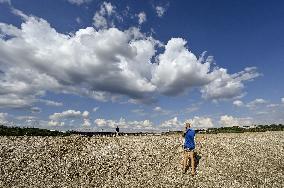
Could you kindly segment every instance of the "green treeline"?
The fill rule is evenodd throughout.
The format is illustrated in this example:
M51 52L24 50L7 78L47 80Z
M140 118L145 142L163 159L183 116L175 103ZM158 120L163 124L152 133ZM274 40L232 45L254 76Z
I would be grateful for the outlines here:
M236 126L230 127L213 128L209 128L206 130L199 130L200 133L207 133L211 134L224 133L236 133L253 132L257 132L274 131L284 131L284 125L280 124L276 125L277 124L273 124L269 125L258 125L254 127L250 128L244 128Z
M53 131L45 129L35 128L31 128L13 127L9 127L2 125L0 125L0 136L36 136L67 136L71 134L68 132L65 133L57 131Z
M52 136L68 136L77 132L71 131L64 132L56 131L57 130L52 131L47 129L34 128L16 127L9 127L2 125L0 125L0 136ZM213 128L209 128L206 130L197 130L197 133L213 134L222 133L234 133L255 132L276 131L284 131L284 125L280 124L276 125L277 124L273 124L271 125L259 125L252 128L244 128L236 126L230 127ZM181 133L181 131L176 131L177 133Z

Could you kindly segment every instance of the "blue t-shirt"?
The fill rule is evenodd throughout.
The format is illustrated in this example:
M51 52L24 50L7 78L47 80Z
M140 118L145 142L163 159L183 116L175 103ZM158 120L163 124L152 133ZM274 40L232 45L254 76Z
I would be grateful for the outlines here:
M191 129L188 129L185 134L184 148L191 149L195 149L195 144L194 140L195 134L195 130Z

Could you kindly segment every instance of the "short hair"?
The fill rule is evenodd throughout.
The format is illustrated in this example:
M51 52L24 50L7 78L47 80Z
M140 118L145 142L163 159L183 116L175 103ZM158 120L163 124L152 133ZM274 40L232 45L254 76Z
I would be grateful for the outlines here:
M185 122L186 128L190 128L191 126L190 122L186 122L186 124Z

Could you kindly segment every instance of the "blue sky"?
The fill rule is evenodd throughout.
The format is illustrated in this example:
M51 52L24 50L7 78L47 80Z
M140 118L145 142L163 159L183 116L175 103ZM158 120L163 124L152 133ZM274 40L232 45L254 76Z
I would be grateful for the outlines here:
M283 75L281 71L284 67L284 27L283 2L279 1L217 1L118 1L70 0L47 1L41 0L0 0L0 122L7 125L30 126L63 130L113 130L117 125L125 131L144 131L181 130L185 121L190 121L196 128L273 123L284 123L283 117L284 97Z

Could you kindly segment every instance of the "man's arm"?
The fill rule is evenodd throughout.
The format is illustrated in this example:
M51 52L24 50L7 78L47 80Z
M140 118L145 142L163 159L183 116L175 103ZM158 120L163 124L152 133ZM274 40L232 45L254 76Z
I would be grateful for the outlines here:
M187 129L185 125L182 136L185 137Z

